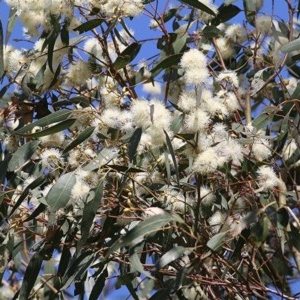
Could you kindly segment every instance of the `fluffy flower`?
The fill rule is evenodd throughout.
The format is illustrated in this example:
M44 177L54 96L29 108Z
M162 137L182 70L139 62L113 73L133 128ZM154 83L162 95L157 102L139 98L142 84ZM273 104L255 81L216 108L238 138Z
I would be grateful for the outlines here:
M260 188L260 189L265 190L271 189L278 185L279 180L276 175L274 171L271 167L267 166L260 166L257 172L258 174L258 180L259 180L258 184Z
M209 125L210 121L210 119L207 113L202 110L201 108L197 108L196 110L186 115L184 126L185 130L190 133L193 133L204 130Z
M205 12L201 10L199 10L199 18L202 22L207 23L214 18L214 16ZM216 5L210 0L202 0L201 3L202 3L208 7L216 14L218 13L218 10Z
M219 211L216 211L208 220L208 222L211 227L212 232L215 233L219 232L219 231L221 227L224 223L225 219L225 215Z
M205 186L201 186L200 191L201 200L201 204L205 206L209 206L213 204L216 198L215 194L212 191L209 187Z
M223 157L219 157L217 152L215 148L211 147L209 148L198 155L193 165L192 169L196 172L202 174L207 174L212 173L216 171L218 167L222 166L225 162Z
M237 98L233 92L227 91L222 89L222 90L219 91L216 96L220 98L223 103L226 107L228 112L231 114L235 111L239 109L240 109L240 105L237 99Z
M261 15L263 16L257 16L255 21L256 29L259 34L266 35L270 33L272 25L272 18L269 16Z
M161 94L162 90L161 85L157 82L151 82L143 84L143 91L144 91L149 94L153 94L151 95L157 94L157 95Z
M91 70L88 63L85 62L80 60L81 61L76 61L75 63L71 64L68 70L66 78L66 84L70 86L76 86L85 84L87 79L91 76Z
M193 111L196 108L197 104L197 97L194 90L185 90L180 94L179 99L177 104L179 108L185 112Z
M218 82L225 83L227 86L228 84L231 85L231 83L234 87L238 87L239 85L239 81L236 72L232 71L231 71L225 70L227 71L223 71L218 74L217 78L216 78Z
M63 159L62 155L60 151L54 148L50 148L43 151L40 156L41 161L43 166L48 168L50 169L54 169L54 168L63 164Z
M206 82L209 76L209 74L208 70L206 66L206 56L200 51L196 49L190 49L190 50L184 53L181 59L181 65L185 73L184 74L184 79L187 84L197 85Z
M270 151L271 146L269 141L265 139L261 138L257 139L255 139L252 145L252 153L256 160L261 161L262 161L270 157L271 155L271 149Z
M220 51L220 53L223 59L228 59L235 55L235 50L233 46L232 47L232 43L229 39L221 37L221 38L216 39L216 44Z
M85 201L88 195L91 188L90 186L83 181L79 180L77 180L71 191L71 194L70 199L72 203L76 203L78 201Z
M233 25L228 26L225 32L225 36L229 39L235 43L241 44L242 43L246 40L246 33L245 29L242 25L238 24L231 24Z

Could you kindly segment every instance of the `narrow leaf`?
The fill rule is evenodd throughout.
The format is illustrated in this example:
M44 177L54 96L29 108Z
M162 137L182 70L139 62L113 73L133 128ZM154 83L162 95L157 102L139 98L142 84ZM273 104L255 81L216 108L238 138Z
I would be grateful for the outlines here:
M85 243L89 236L90 229L93 223L94 219L95 216L100 204L102 197L103 193L103 189L104 179L103 177L98 184L98 185L93 193L91 193L93 198L91 200L87 199L87 203L85 203L82 216L81 227L81 238L79 242L77 247L79 251L81 246Z
M31 157L35 152L39 145L39 141L31 141L27 143L18 148L17 150L13 155L9 163L8 168L9 171L14 171L24 165Z
M294 40L289 42L281 47L281 52L286 53L293 52L291 51L296 51L300 50L300 38L298 38Z
M31 190L32 190L46 182L46 178L43 176L41 176L36 179L27 186L18 199L16 203L12 209L9 215L9 218L15 211L22 203L26 198Z
M163 268L183 255L188 250L184 247L180 246L173 248L167 252L160 258L156 264L156 269L158 270Z
M43 259L41 254L39 253L35 253L31 258L29 263L26 269L22 283L18 299L22 300L26 300L30 298L29 297L31 291L34 286L36 280L40 271L42 265Z
M10 8L8 19L8 23L6 27L5 45L7 45L8 42L11 34L13 30L17 17L17 14L18 12L16 8Z
M179 176L179 172L177 163L174 150L170 139L166 131L164 130L167 145L172 158L175 170L177 182L178 186L179 184L179 180L180 180Z
M118 70L123 68L128 64L136 57L140 50L141 46L142 45L136 42L135 42L130 45L124 50L120 54L115 61L114 64L115 69Z
M68 117L72 112L71 110L63 109L46 116L46 117L43 118L36 121L31 124L25 126L20 129L17 130L16 133L21 135L30 132L34 127L38 126L41 127L50 125L51 124L66 120Z
M214 251L218 251L222 247L225 242L227 238L227 232L221 232L219 233L214 235L207 243L207 247Z
M60 132L70 127L76 120L77 119L68 119L66 120L61 122L43 130L30 134L23 134L30 137L32 137L37 138L53 134L59 132Z
M70 172L61 176L58 180L52 187L46 197L46 201L53 211L57 211L61 208L66 206L70 198L71 192L74 185L76 181L74 172Z
M214 16L216 15L210 8L199 1L197 0L181 0L179 1L189 5L193 7L201 10L209 14Z
M89 127L85 129L77 136L77 138L70 143L63 151L63 153L67 153L68 152L84 141L89 138L94 131L95 127Z
M157 76L160 72L167 68L171 67L178 64L179 63L181 59L183 54L181 53L173 55L172 55L166 58L161 61L151 70L152 76L153 77Z
M77 31L79 31L79 34L81 34L85 32L89 31L95 28L100 25L104 21L101 19L92 19L82 24L74 29L72 30Z
M90 295L89 300L95 300L99 299L100 294L101 294L103 289L105 285L105 282L108 276L108 272L107 268L105 268L95 282L95 284L92 290Z
M213 19L211 23L216 26L222 23L226 22L231 19L238 14L241 10L240 8L236 6L231 4L229 5L224 5L224 4L220 6L218 15Z
M128 146L128 155L130 162L134 161L135 155L136 155L136 151L142 135L142 130L141 128L137 128L132 135L129 141Z
M138 240L146 235L158 231L162 227L171 222L176 222L183 223L183 221L178 215L172 214L165 212L165 214L156 215L152 216L141 222L129 231L128 231L126 235L118 239L108 250L106 256L107 257L112 253L117 250L121 248L129 245L134 246L137 242L141 242Z
M3 28L1 20L0 21L0 80L4 74L4 53L3 49L4 43L4 37Z

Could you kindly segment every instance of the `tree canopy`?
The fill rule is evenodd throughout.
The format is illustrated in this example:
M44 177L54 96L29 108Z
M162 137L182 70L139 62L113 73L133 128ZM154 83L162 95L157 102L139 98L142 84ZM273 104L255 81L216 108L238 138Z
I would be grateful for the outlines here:
M299 133L300 115L300 20L300 1L280 1L287 14L287 19L282 17L276 6L280 2L270 1L268 11L264 10L262 0L225 1L199 0L162 1L154 0L27 0L5 0L10 9L8 22L0 21L0 197L1 239L0 248L1 274L0 299L69 299L77 296L81 299L107 299L119 288L131 299L268 299L276 295L284 299L298 299L299 295L291 290L291 281L300 276L300 209L299 195L300 139ZM19 19L23 25L23 36L13 42L11 36Z

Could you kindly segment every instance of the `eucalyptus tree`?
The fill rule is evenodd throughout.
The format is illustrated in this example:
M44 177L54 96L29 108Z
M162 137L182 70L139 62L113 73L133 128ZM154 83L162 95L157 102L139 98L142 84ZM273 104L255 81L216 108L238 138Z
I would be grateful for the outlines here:
M1 276L0 299L65 299L76 295L90 299L109 298L118 289L133 299L263 299L277 295L284 299L297 299L291 290L290 280L299 276L300 263L299 178L300 155L299 144L300 41L299 36L299 1L270 1L271 13L266 12L261 0L230 1L192 0L170 1L114 0L75 0L29 1L5 0L11 11L7 24L0 22L0 72L2 83L0 94L0 146ZM16 19L22 23L24 36L12 42ZM287 17L280 15L280 9L287 11Z

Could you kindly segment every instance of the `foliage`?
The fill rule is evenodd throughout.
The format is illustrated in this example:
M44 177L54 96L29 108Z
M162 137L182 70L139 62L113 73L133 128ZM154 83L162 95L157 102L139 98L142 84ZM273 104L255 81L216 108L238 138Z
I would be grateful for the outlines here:
M300 159L299 114L300 69L298 64L300 52L298 10L300 2L294 7L290 0L284 1L288 12L288 20L265 14L260 0L224 1L218 6L210 0L182 0L167 6L168 2L134 0L102 1L86 0L64 1L25 1L5 0L11 7L8 24L0 23L0 73L2 80L0 95L0 154L1 278L0 299L65 299L76 295L93 299L104 298L121 287L134 299L265 299L275 294L285 299L296 299L290 288L290 280L299 276L300 265L299 174ZM27 49L9 44L17 17L23 22ZM145 35L139 39L130 27L141 27L145 19L151 23L144 28ZM234 24L237 16L247 19L243 24Z

